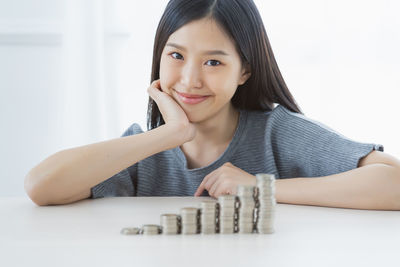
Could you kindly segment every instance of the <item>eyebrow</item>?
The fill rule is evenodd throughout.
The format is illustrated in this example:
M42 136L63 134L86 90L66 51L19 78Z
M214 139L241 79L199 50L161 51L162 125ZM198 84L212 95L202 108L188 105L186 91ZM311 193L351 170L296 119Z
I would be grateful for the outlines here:
M208 55L219 55L228 56L230 55L225 52L221 50L210 50L208 51L204 51L203 54ZM167 43L166 46L169 46L174 47L181 50L186 51L186 48L177 44L173 43Z

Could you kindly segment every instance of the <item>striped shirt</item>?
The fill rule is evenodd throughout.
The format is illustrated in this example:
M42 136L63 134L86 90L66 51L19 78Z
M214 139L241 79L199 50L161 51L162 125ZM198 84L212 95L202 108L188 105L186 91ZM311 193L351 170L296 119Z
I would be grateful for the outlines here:
M254 111L240 110L239 121L233 137L229 145L220 157L210 164L200 168L188 169L186 157L179 146L157 153L134 164L91 188L91 198L122 196L193 196L198 187L206 175L220 167L227 162L253 175L260 173L267 173L274 174L277 179L305 177L321 177L351 170L357 168L360 159L365 156L373 150L384 151L383 145L371 143L363 143L352 140L344 136L325 125L298 113L292 112L283 106L278 104L272 111ZM121 136L126 136L143 133L141 126L134 122ZM206 189L202 195L208 196Z

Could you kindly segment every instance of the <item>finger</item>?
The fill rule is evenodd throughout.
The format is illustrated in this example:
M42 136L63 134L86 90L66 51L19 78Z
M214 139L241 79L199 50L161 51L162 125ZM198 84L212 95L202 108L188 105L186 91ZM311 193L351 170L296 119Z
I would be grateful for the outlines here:
M200 196L202 192L203 192L205 188L206 189L205 185L208 181L208 180L212 178L216 171L216 170L212 172L207 175L200 184L196 191L195 196Z
M162 88L161 87L161 83L160 79L159 79L155 81L154 86L155 88L162 92L163 92Z
M205 188L204 185L206 180L208 180L210 174L206 176L198 187L195 193L195 196L200 196L203 192Z
M219 179L220 175L219 173L214 173L208 180L204 185L204 187L209 193L211 188L212 187L214 183L215 185L215 182Z
M223 181L223 179L217 179L211 186L209 192L208 190L209 194L209 195L214 196L216 191L218 190L220 186Z
M153 100L156 96L157 92L157 91L153 86L149 86L147 90L148 93Z
M212 173L209 174L205 176L205 177L200 184L197 189L195 193L195 196L200 196L202 192L203 192L205 188L204 189L204 184L209 178Z
M160 86L160 79L156 80L154 80L150 85L148 88L148 91L152 89L161 89L159 88Z
M151 86L148 87L147 91L151 98L157 102L158 102L159 97L164 93L161 89L160 90L158 85L159 83L158 81L154 81Z
M204 190L204 188L200 188L200 186L199 186L194 194L195 197L200 196Z
M221 183L216 190L214 194L215 198L217 198L221 195L230 195L231 193L230 191L224 183Z
M194 195L195 196L200 196L204 190L204 186L202 182L197 189Z
M154 80L151 84L151 86L154 86L155 87L159 85L160 83L160 79L158 79Z

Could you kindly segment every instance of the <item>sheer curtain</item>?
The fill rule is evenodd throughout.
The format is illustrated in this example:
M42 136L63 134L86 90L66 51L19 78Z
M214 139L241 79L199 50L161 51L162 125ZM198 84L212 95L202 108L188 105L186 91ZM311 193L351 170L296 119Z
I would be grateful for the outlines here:
M82 136L82 132L75 129L82 129L88 137L90 139L96 140L108 138L116 134L120 121L118 118L121 112L116 99L116 93L119 89L115 82L114 72L115 66L107 62L107 58L112 52L112 48L107 41L110 36L106 31L110 21L106 8L113 3L100 0L88 0L84 1L76 0L70 0L65 2L65 26L64 30L65 64L65 95L63 103L63 132L71 133L64 136L71 140L71 135L77 137ZM126 37L131 36L127 33Z
M64 41L65 95L63 103L63 131L72 133L64 136L70 141L75 138L88 142L108 139L120 136L131 123L138 122L145 131L146 112L148 96L146 90L150 82L152 52L155 33L158 21L168 1L159 0L147 3L125 0L87 0L83 1L75 0L64 1L65 7ZM83 129L87 137L82 140L82 132L78 132L70 127ZM151 17L143 14L151 14Z
M150 83L151 61L154 36L158 21L167 2L162 0L146 3L124 0L18 0L12 1L0 0L0 116L3 127L1 133L0 144L4 153L0 154L2 165L0 169L0 196L15 195L25 195L23 184L24 178L30 169L49 156L61 150L107 140L118 137L134 122L139 123L145 131L146 112L148 96L146 90Z

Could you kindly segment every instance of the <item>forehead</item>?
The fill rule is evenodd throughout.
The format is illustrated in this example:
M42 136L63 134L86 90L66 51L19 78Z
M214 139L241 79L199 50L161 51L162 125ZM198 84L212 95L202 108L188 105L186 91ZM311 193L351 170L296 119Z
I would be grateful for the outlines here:
M200 53L204 51L211 50L220 50L224 51L230 55L236 54L236 49L233 40L229 36L214 20L208 19L203 19L199 20L193 21L183 26L169 36L167 43L172 43L177 44L186 48L191 52L196 53Z

